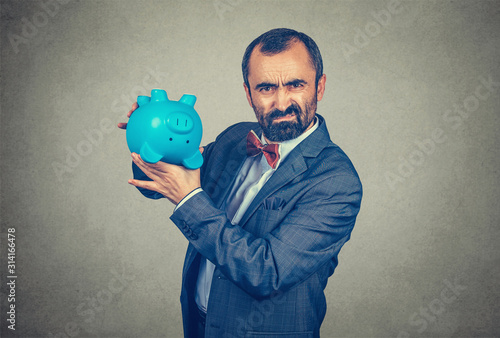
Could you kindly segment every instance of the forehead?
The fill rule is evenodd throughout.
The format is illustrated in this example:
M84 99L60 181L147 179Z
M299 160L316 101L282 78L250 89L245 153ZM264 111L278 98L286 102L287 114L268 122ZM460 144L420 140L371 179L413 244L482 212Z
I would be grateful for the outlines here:
M249 82L252 78L257 81L260 79L277 76L283 77L283 76L299 78L314 77L316 72L310 61L310 56L305 46L302 42L295 42L290 46L288 50L282 52L271 56L260 53L260 46L256 46L251 55L249 62L249 74L248 72Z

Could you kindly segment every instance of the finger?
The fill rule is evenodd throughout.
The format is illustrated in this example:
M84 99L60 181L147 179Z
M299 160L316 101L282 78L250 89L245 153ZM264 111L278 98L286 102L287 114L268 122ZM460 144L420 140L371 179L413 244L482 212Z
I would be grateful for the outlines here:
M164 168L159 167L160 163L166 165L168 165L167 164L163 162L159 162L155 164L152 164L144 162L140 157L140 155L139 155L135 153L134 152L132 157L134 162L145 175L148 176L151 180L156 181L164 179L169 172Z
M132 153L132 159L133 161L139 168L141 170L150 178L154 180L157 176L157 173L153 172L155 170L151 166L143 161L138 154L134 153Z
M142 188L150 190L159 192L157 189L157 185L155 182L138 180L133 179L129 179L128 182L130 184L136 187Z
M185 168L180 166L172 164L167 163L162 161L159 161L155 163L148 163L143 160L142 159L140 155L136 153L132 153L132 157L134 161L141 169L144 168L148 170L157 174L163 174L176 171L179 168Z
M136 102L132 105L132 109L127 113L127 117L129 117L130 119L131 114L139 107L137 102Z
M156 169L156 164L150 163L148 163L143 160L142 159L140 155L134 152L131 153L132 159L136 165L138 165L141 169L145 169L149 171Z
M202 155L204 151L204 147L199 147L199 150Z
M151 165L150 163L146 163L141 157L140 154L133 152L132 151L131 155L134 162L138 165L144 167L151 167Z
M127 113L127 117L130 118L131 114L138 108L138 105L136 101L132 106L132 109ZM121 129L126 129L127 125L127 123L121 122L122 123L118 123L118 127Z

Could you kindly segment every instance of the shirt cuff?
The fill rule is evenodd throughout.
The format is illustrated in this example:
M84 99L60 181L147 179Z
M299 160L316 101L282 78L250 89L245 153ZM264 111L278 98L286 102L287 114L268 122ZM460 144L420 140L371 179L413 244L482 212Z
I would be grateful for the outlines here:
M200 187L198 188L197 188L192 191L187 195L178 203L174 209L174 212L180 207L188 200L193 196L198 193L204 190Z

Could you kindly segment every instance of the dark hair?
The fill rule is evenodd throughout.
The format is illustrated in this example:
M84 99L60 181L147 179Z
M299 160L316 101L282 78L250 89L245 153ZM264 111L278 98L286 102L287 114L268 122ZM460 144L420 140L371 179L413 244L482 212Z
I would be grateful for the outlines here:
M247 87L250 89L248 80L249 62L250 57L255 47L260 45L260 52L265 55L272 56L280 53L289 49L292 43L299 41L305 45L310 57L310 63L316 71L316 87L323 73L323 64L321 55L319 49L314 40L305 34L291 29L283 28L276 28L264 33L251 42L246 49L242 61L242 69L244 81Z

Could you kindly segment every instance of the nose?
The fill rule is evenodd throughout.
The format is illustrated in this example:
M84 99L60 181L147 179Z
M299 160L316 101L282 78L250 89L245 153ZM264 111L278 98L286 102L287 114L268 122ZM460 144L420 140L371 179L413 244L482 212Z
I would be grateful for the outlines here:
M177 112L170 114L167 119L167 124L170 129L175 132L181 134L185 134L189 132L193 129L194 124L193 120L188 114L181 112Z
M277 92L276 93L275 104L276 108L280 110L281 111L285 111L290 105L290 98L289 94L286 90L285 88L278 88Z

